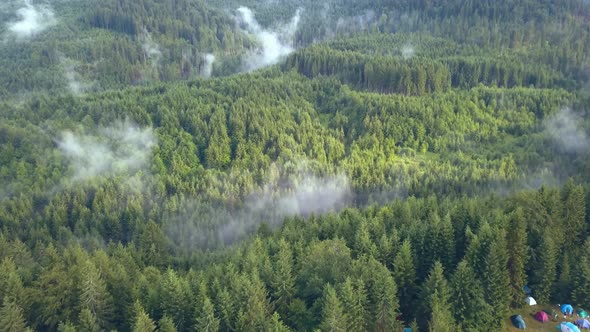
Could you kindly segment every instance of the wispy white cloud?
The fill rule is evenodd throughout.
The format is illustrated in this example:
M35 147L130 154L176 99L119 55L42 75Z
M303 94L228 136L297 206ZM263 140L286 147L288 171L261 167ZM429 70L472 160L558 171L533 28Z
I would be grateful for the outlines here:
M260 45L260 47L248 55L244 62L244 70L250 71L270 65L278 63L282 59L294 51L294 37L298 27L301 17L301 9L297 10L290 22L280 27L274 31L261 27L255 18L253 13L248 7L241 7L237 10L239 15L238 19L248 33L252 34Z
M67 159L74 174L72 180L77 181L83 181L99 176L108 176L118 174L133 174L147 167L151 154L152 149L156 143L156 139L151 128L140 128L128 122L118 123L110 127L101 128L96 134L83 134L66 131L62 132L61 138L56 141L61 152Z
M55 14L49 5L33 5L30 0L25 0L22 7L17 10L16 15L20 18L16 21L10 22L7 25L7 30L18 39L22 40L33 37L55 24L56 24Z
M555 114L544 121L545 130L548 135L560 148L569 153L590 153L590 139L586 131L583 127L584 119L581 114L575 112L569 108L563 108Z

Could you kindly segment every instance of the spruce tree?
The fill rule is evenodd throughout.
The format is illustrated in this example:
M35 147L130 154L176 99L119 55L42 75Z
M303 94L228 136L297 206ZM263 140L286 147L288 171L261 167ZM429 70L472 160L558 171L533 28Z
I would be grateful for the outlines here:
M459 330L455 323L448 303L443 303L439 302L440 298L435 296L435 300L432 304L432 309L431 318L429 322L429 332L459 332Z
M451 280L451 295L450 300L453 313L456 322L460 323L463 328L467 330L473 330L487 325L490 321L489 314L492 308L486 302L484 298L484 291L480 281L476 278L475 274L469 264L464 260L459 263L455 272Z
M290 330L281 320L279 314L275 312L272 316L269 322L267 329L267 331L272 332L289 332Z
M536 250L537 252L537 261L536 261L532 271L532 280L533 294L538 303L548 303L551 298L554 285L557 275L557 259L558 255L556 246L551 232L548 229L543 235L540 243Z
M347 315L345 315L343 305L337 295L336 291L331 285L327 284L324 291L324 296L322 300L323 304L322 311L322 318L320 326L321 330L325 332L342 332L347 331Z
M281 239L279 243L279 250L276 255L271 274L271 284L274 309L282 315L287 315L287 309L295 293L295 280L292 274L293 266L292 253L287 243L284 239Z
M483 279L483 283L485 291L485 298L491 307L492 321L498 329L502 325L510 306L512 295L510 284L510 275L507 268L508 260L508 254L504 234L500 231L495 241L491 245L485 260L486 265L485 272Z
M403 320L408 321L416 317L414 312L415 310L415 304L417 296L416 273L412 251L411 245L409 240L405 240L401 246L397 254L394 259L393 266L393 274L398 291L398 297Z
M133 332L153 332L156 330L156 326L153 321L145 311L139 302L140 301L136 301L134 305L135 315L133 326Z
M586 218L585 193L582 186L574 184L573 180L570 178L563 187L561 191L562 211L562 215L564 230L567 235L567 240L564 245L568 252L575 252L577 253L585 240L588 229L586 222Z
M510 217L510 220L507 237L509 257L508 264L510 275L512 295L512 306L518 307L523 305L524 303L523 299L525 298L524 287L527 283L527 276L525 270L526 265L528 261L528 254L526 222L524 215L523 209L519 208L514 211Z
M448 274L454 266L455 262L455 242L454 231L449 213L443 219L438 225L438 230L436 230L437 244L439 255L439 259L445 270Z
M396 319L399 315L399 303L397 297L397 288L394 279L388 274L379 273L373 281L371 292L372 306L374 326L373 330L378 331L392 331L401 330L400 322Z
M97 322L96 316L92 313L90 309L86 308L83 308L79 315L78 331L94 332L98 332L100 331L100 327L98 323Z
M82 281L80 297L81 309L88 309L96 319L99 326L106 326L112 312L112 300L109 292L99 270L97 268L89 259L83 264L82 275Z
M158 332L176 332L177 330L172 319L165 315L159 320L158 325Z
M193 328L197 331L210 332L218 331L220 327L220 321L215 317L213 305L208 297L204 296L199 302L199 308L197 308L197 316L195 320L196 322Z
M435 304L439 306L438 309L444 312L449 308L450 292L450 288L444 274L444 269L440 262L436 261L427 278L423 284L420 295L420 300L418 310L419 315L417 317L421 326L426 327L431 320L434 307Z
M60 332L77 332L75 325L70 322L61 322L58 326L57 331Z
M348 315L348 323L347 330L352 331L363 331L367 329L368 305L367 293L364 282L360 279L358 279L354 282L348 277L342 285L341 284L340 292L345 311Z
M571 296L574 303L581 306L588 307L590 304L590 259L588 255L590 254L590 238L588 238L583 248L582 254L576 264L575 267L572 279L572 291Z
M26 323L23 314L23 310L16 304L10 300L6 300L3 305L0 309L0 332L21 332L27 330Z

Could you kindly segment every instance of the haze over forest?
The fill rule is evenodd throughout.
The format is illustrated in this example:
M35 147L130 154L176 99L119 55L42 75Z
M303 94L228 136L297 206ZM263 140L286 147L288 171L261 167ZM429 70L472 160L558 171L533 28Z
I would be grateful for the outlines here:
M542 310L561 302L590 309L590 4L583 0L522 0L518 1L328 0L7 0L0 2L0 331L403 331L511 331L510 316L530 312L523 299L532 294Z

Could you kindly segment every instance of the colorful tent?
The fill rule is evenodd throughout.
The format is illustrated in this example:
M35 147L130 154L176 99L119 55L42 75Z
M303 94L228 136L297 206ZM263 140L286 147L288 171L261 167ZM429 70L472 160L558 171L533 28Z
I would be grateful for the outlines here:
M523 288L523 290L526 295L530 295L531 294L531 290L529 286L527 285L526 284Z
M588 320L584 319L579 319L575 321L575 323L579 328L584 329L590 329L590 322Z
M588 317L588 313L583 309L581 308L580 308L576 309L576 311L577 315L584 319L587 317Z
M557 326L558 331L565 332L581 332L579 328L577 326L570 322L562 322L561 324Z
M524 320L521 315L514 315L510 317L513 324L516 328L521 329L525 329L526 327Z
M572 315L574 311L572 306L569 304L564 304L562 305L561 306L561 311L565 316L565 314Z
M547 322L549 319L549 317L546 312L542 311L539 311L534 315L535 319L541 322Z
M525 301L529 306L533 306L538 304L537 303L535 299L530 296L526 298Z

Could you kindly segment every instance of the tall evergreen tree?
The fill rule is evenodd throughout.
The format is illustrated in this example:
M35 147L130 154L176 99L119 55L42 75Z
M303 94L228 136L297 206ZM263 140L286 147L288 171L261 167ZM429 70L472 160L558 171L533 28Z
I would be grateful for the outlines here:
M371 330L380 331L392 331L401 330L401 323L396 319L399 315L399 304L397 296L397 288L394 280L392 276L388 274L379 273L373 281L373 283L370 296L373 302L372 306L374 326Z
M112 300L100 272L94 264L89 259L83 264L82 275L82 280L80 296L81 309L88 309L96 319L99 326L106 326L112 312Z
M525 298L524 287L527 283L527 276L525 270L528 260L528 254L526 221L524 218L524 213L522 209L518 208L512 213L507 236L508 250L509 254L508 267L510 274L512 297L512 306L522 306L524 303L523 299Z
M26 326L25 317L24 319L22 307L21 308L11 300L7 299L4 303L0 309L0 332L15 332L30 331Z
M437 246L440 253L439 255L439 259L445 270L448 274L454 266L455 262L455 241L454 230L451 219L450 215L447 213L438 226L439 227L436 232L437 242Z
M279 312L282 315L286 315L288 307L295 293L295 280L292 274L293 266L292 253L286 241L282 239L279 242L279 250L276 255L275 261L273 265L271 280L273 303L275 310Z
M474 331L478 329L484 329L490 321L489 314L492 308L486 303L484 296L484 291L480 281L476 277L470 265L464 260L459 263L455 272L451 280L451 305L456 323L457 321L465 330Z
M348 277L342 285L341 284L340 292L344 309L348 314L348 323L347 330L352 331L357 331L366 330L368 325L367 319L368 317L368 303L367 294L364 282L362 280L358 279L354 282Z
M429 322L429 332L459 332L460 330L456 325L453 318L449 305L438 301L438 297L435 297L436 300L432 303L432 309L431 318Z
M575 265L572 281L572 291L571 296L574 303L581 306L588 307L590 304L590 259L588 255L590 252L590 238L588 238L583 248L583 254L579 258Z
M281 320L279 314L275 312L272 316L267 328L267 331L272 332L289 332L290 330Z
M400 309L404 321L409 321L415 317L415 307L417 295L416 274L411 245L409 240L405 240L402 244L397 254L394 259L393 266L393 274L398 291L398 296L400 305Z
M441 263L437 261L434 265L427 278L423 284L420 295L420 304L418 308L419 315L417 317L422 326L425 327L432 321L433 315L432 317L434 306L442 314L450 313L450 306L449 302L450 298L450 288L444 274L444 269Z
M347 331L347 316L344 311L344 308L334 288L328 284L325 288L324 293L322 311L322 320L320 326L321 330L327 332Z
M588 233L588 228L586 221L585 193L581 185L576 185L571 178L570 178L561 190L562 214L564 229L567 235L567 240L564 245L567 252L577 252L585 240Z
M508 312L512 297L511 298L510 275L507 267L509 257L506 246L505 236L503 232L499 232L498 236L495 241L491 244L490 248L485 260L486 265L485 272L483 279L483 283L485 291L485 298L491 307L492 321L494 327L499 328L502 324Z
M133 332L153 332L156 330L156 326L154 322L145 311L139 302L137 300L134 306L135 312L135 320L133 324Z
M100 327L98 323L97 322L96 316L92 313L90 309L86 308L84 308L80 313L79 317L78 330L81 331L94 332L98 332L100 331Z
M172 319L165 315L159 320L158 325L158 332L176 332L177 330Z
M540 243L536 250L537 252L537 260L532 269L532 286L534 291L533 294L539 303L548 303L551 298L555 281L557 278L557 261L558 255L556 246L551 232L548 229L543 235Z
M197 308L197 316L195 322L194 329L197 331L211 332L218 331L220 327L220 321L215 317L213 305L208 297L204 296L199 304L200 308Z
M58 326L57 332L77 332L75 325L69 322L63 323L65 322L61 322Z
M189 297L191 293L189 285L185 279L177 275L177 273L170 268L166 273L162 282L162 302L161 306L164 314L172 319L177 329L184 330L190 324L191 318L190 298Z

